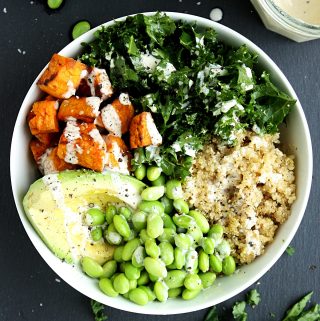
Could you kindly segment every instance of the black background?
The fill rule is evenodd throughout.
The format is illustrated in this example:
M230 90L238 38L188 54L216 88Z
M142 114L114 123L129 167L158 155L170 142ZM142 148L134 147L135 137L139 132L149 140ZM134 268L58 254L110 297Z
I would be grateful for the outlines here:
M0 31L1 35L0 60L0 125L1 199L0 222L0 321L26 320L33 321L76 321L93 320L88 299L63 282L57 282L58 277L47 265L33 247L20 222L13 200L10 186L9 167L9 156L11 137L16 117L25 94L35 78L54 52L58 51L71 41L70 30L72 25L79 20L88 19L94 27L113 18L133 13L158 10L184 12L208 18L212 8L219 7L223 10L224 15L221 23L236 30L257 44L278 64L293 86L301 102L309 124L314 148L314 173L312 191L304 219L292 243L297 252L291 257L285 253L267 274L258 283L253 285L261 293L262 301L255 309L248 308L249 321L280 320L288 306L311 290L315 291L313 302L320 302L320 286L319 188L320 184L319 165L320 83L320 40L298 44L267 30L263 25L258 15L248 0L131 0L103 1L67 0L61 9L55 12L47 10L43 1L0 0ZM123 320L148 320L153 321L176 320L203 320L206 310L175 316L145 316L125 312L105 307L110 321ZM218 309L225 320L231 320L230 308L235 301L244 299L246 291L219 305Z

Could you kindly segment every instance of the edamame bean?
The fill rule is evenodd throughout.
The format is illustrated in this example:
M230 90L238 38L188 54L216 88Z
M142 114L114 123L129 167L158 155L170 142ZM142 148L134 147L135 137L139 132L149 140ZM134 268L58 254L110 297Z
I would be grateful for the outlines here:
M137 280L129 280L129 291L136 288L137 286Z
M113 222L116 229L119 234L124 237L128 238L130 235L130 228L127 221L126 220L124 216L120 215L115 215L113 218Z
M171 264L166 266L167 270L176 270L177 268L174 262L172 263Z
M162 242L159 244L160 252L160 257L166 266L172 264L174 260L174 250L172 246L169 242Z
M124 273L120 273L115 277L113 282L113 286L116 292L121 293L119 294L124 294L128 292L130 286L129 281L125 275Z
M176 234L174 238L175 242L175 245L183 250L188 250L191 246L193 242L193 238L192 237L188 235L183 233L178 233L180 234Z
M192 290L197 290L202 288L202 283L200 277L196 274L187 274L184 280L184 285L187 289Z
M191 225L188 229L187 235L189 235L193 238L195 242L199 244L201 241L203 237L203 234L200 228L196 225Z
M148 272L145 270L143 270L140 275L139 280L138 278L137 283L140 287L142 285L146 285L148 284L150 280Z
M149 214L150 213L155 213L161 215L164 213L164 208L163 204L158 201L141 201L138 206L139 210L143 211Z
M162 281L157 281L154 286L154 292L156 296L156 297L160 302L164 302L167 301L168 297L168 288L166 284Z
M197 251L193 250L189 250L186 254L186 263L185 265L187 272L191 273L196 271L198 267L198 255Z
M184 281L187 275L187 272L182 270L172 270L168 272L167 276L164 280L169 289L175 288L179 288L183 286L184 285Z
M216 242L221 240L223 236L224 231L223 227L219 224L214 224L210 229L208 233L208 237L213 238Z
M146 213L142 211L137 211L139 212L135 212L132 216L132 223L135 230L135 231L139 232L146 227L147 223L147 215Z
M195 226L196 225L194 219L190 216L185 214L181 214L181 215L176 214L173 216L173 220L176 225L181 228L191 228L191 226Z
M108 228L108 229L104 231L104 236L108 243L114 245L119 245L122 241L122 236L117 232L115 232Z
M102 277L110 279L113 276L117 269L117 262L114 260L109 260L111 261L107 261L103 266L102 265L103 271Z
M193 299L200 293L201 289L194 290L184 289L182 293L182 298L185 300L189 300Z
M130 209L124 206L123 206L119 208L119 211L118 209L119 214L124 216L126 220L130 220L131 216L132 213Z
M127 242L135 238L136 238L137 234L136 231L135 231L132 229L130 229L130 233L129 237L125 237L123 238L125 242L126 241Z
M165 177L162 173L157 179L151 182L152 186L163 186L165 185L165 181L166 181Z
M228 256L224 258L222 262L222 270L223 274L227 275L227 276L232 274L234 273L236 268L236 264L234 258L232 256Z
M47 0L47 4L50 9L58 9L61 5L63 1L64 0Z
M143 180L145 178L146 174L146 166L142 164L141 166L140 164L139 168L138 166L134 173L136 178L139 180Z
M157 242L153 239L147 239L145 243L145 248L147 255L148 255L153 258L158 258L160 254L160 249L156 243Z
M121 262L119 266L119 271L123 273L124 273L125 267L126 262Z
M151 274L149 274L149 277L151 282L155 282L159 280L159 277L155 276Z
M132 265L131 263L127 262L125 264L124 271L125 275L128 279L129 280L135 280L139 279L140 275L140 269Z
M142 267L143 265L144 259L146 255L146 253L144 247L140 245L140 246L137 247L133 253L132 258L132 264L136 267Z
M162 217L164 224L164 228L170 228L174 230L175 232L176 230L176 226L173 221L171 216L165 213L162 216Z
M210 228L209 223L205 216L199 212L195 210L191 210L189 213L189 215L193 217L196 223L200 228L203 234L204 233L208 233L208 232Z
M78 22L73 26L72 33L72 38L75 39L82 35L83 34L87 32L91 29L91 26L89 22L84 20Z
M115 261L119 263L123 262L122 255L123 250L124 246L118 246L114 251L113 257Z
M101 278L99 281L99 287L103 293L110 297L117 297L119 293L117 291L116 292L114 288L111 280L107 278Z
M208 237L204 237L201 241L201 245L205 253L209 255L214 253L215 245L215 241L211 238Z
M173 203L174 208L176 209L178 213L188 214L189 212L189 207L187 202L182 199L175 199Z
M184 250L178 247L177 246L174 250L174 262L176 266L177 269L182 269L184 267L185 263L185 258L186 250Z
M165 265L161 260L150 257L146 257L144 261L144 265L147 272L152 275L159 278L165 278L167 275L167 271Z
M147 168L147 177L149 181L154 181L159 178L160 174L161 176L162 169L158 167L154 166L151 166Z
M209 269L209 255L207 254L202 250L200 250L198 258L198 263L199 269L203 272L207 272Z
M182 198L183 197L183 193L181 183L180 181L174 179L172 180L167 181L166 186L166 195L168 198L173 200Z
M151 238L148 234L146 229L142 229L139 234L140 239L143 244L147 241L145 240L151 239Z
M90 231L92 232L90 232L92 240L96 242L100 240L101 239L103 235L102 229L101 227L97 227L94 229Z
M150 301L154 301L156 298L155 294L154 293L150 287L148 286L140 285L142 286L137 287L145 291L148 297L149 302Z
M171 213L173 210L173 200L169 199L165 194L160 200L161 204L162 203L164 207L164 212L167 213Z
M204 273L200 273L199 276L201 280L202 284L202 285L204 289L210 287L214 282L216 278L216 274L212 272L208 272Z
M147 232L150 237L155 239L163 233L163 222L162 218L158 214L152 213L148 215L147 220Z
M212 270L217 273L221 273L222 271L222 262L215 254L209 256L209 263Z
M138 237L127 242L124 246L122 254L122 259L125 261L130 261L134 252L140 244L140 239L139 241Z
M104 213L100 210L96 208L92 208L88 210L86 215L85 218L87 225L92 226L102 225L105 221L105 217Z
M148 297L147 293L143 290L139 288L137 288L130 290L129 295L130 302L131 301L139 305L143 305L142 306L148 303L149 300Z
M91 258L89 257L83 257L81 260L81 262L82 270L89 276L93 278L98 278L102 276L103 274L103 269L101 265Z
M181 286L180 288L173 288L168 290L168 297L171 298L176 298L181 295L182 291L182 290Z
M222 259L230 255L231 251L231 248L228 242L228 241L223 239L216 247L216 251L220 254L219 255Z
M142 200L151 201L155 201L161 198L164 194L165 190L164 186L151 186L153 187L148 187L143 190L141 194L141 196Z
M113 218L115 214L116 216L117 212L117 208L113 205L109 205L108 207L107 205L106 211L106 215L105 213L107 223L109 224L113 223Z
M174 244L174 237L176 234L175 230L174 230L171 228L165 228L164 227L163 232L158 238L159 241L162 242L166 241L172 244Z

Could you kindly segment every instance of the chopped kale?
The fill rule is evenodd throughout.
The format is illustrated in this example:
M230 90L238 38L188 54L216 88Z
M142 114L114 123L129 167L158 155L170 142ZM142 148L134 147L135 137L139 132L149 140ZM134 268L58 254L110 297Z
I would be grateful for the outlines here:
M250 306L254 308L256 306L260 303L261 298L260 297L260 293L255 289L253 289L248 292L246 297L246 301Z
M307 304L310 300L314 292L310 292L299 301L295 304L294 304L292 308L288 310L286 316L282 321L298 321L296 320L302 321L306 321L309 319L304 318L305 313L304 310ZM319 321L320 318L319 307L315 306L314 309L316 311L307 311L309 312L313 312L318 315L317 316ZM316 320L318 319L313 319Z
M90 302L92 311L94 315L94 320L97 321L105 321L109 318L105 315L104 311L104 305L94 300L91 300Z
M217 310L215 306L213 306L208 312L205 317L204 321L219 321L219 318Z
M244 301L240 301L242 302L236 302L233 306L232 312L234 319L234 320L239 321L247 321L247 314L245 310L246 306L246 302Z

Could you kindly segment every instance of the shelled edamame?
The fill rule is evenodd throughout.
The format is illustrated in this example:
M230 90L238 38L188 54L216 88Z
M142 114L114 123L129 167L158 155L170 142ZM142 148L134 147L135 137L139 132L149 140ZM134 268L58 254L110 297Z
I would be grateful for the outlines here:
M156 299L161 302L165 302L168 298L181 297L186 300L190 300L197 296L200 292L213 284L218 275L232 275L237 267L234 258L230 255L231 251L229 243L223 238L223 226L216 224L210 227L208 222L204 215L198 211L189 208L188 204L183 199L181 184L178 180L167 180L160 170L154 166L147 168L140 168L134 175L152 186L144 189L141 194L142 200L135 211L120 204L108 204L104 210L96 208L90 209L86 215L86 222L91 230L92 241L100 242L103 237L109 243L117 246L114 252L113 259L101 266L89 257L84 257L81 262L83 270L88 276L99 279L99 286L102 292L111 297L121 295L140 306Z

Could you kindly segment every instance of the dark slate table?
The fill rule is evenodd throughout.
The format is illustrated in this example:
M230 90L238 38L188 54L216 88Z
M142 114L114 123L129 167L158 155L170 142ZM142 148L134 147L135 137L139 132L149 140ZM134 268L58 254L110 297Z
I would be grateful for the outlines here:
M58 51L70 42L70 26L78 20L87 19L95 26L114 18L133 13L158 10L184 12L208 18L211 10L216 7L222 8L224 15L221 23L236 30L253 41L269 54L283 71L296 91L300 99L308 120L313 142L315 167L311 195L304 219L292 243L297 252L291 257L285 253L267 274L254 286L261 293L262 301L254 310L248 309L249 321L280 320L288 306L310 290L315 290L314 301L320 302L320 268L319 197L320 176L319 169L320 155L319 151L320 95L320 40L298 44L265 29L259 17L248 0L128 0L106 1L67 0L61 10L53 13L46 9L43 1L0 0L1 49L0 54L0 83L1 165L0 264L0 321L26 320L31 321L76 321L93 320L88 299L65 283L51 270L32 246L19 220L11 193L9 171L9 153L11 137L14 123L24 96L34 79L53 53ZM110 321L123 320L178 321L203 320L206 310L175 316L144 316L105 307ZM231 320L230 309L234 301L244 299L246 291L219 305L218 309L226 320Z

